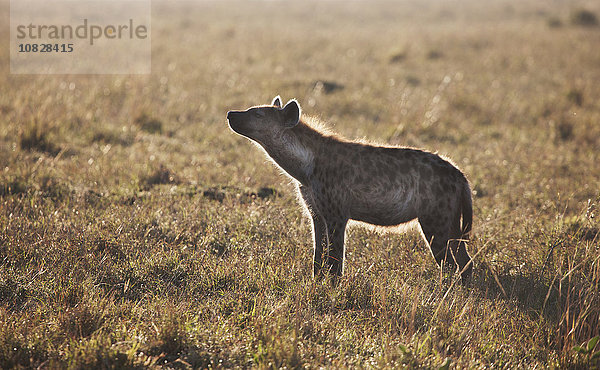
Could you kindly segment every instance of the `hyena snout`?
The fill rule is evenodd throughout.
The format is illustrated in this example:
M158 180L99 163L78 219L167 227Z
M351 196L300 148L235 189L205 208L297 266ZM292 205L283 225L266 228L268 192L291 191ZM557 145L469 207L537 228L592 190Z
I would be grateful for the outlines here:
M228 111L227 116L227 118L230 123L230 124L235 122L236 123L243 121L243 117L245 112L239 111Z
M229 111L227 114L227 118L230 128L234 131L240 134L244 134L247 131L245 115L245 112L237 111Z

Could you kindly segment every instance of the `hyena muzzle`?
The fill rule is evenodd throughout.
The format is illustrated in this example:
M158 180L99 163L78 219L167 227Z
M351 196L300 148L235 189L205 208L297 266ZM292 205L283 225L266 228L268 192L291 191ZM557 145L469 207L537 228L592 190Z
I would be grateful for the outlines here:
M425 239L438 265L460 271L463 282L472 275L472 261L466 249L472 223L472 202L470 186L464 174L450 162L433 153L411 148L377 146L346 140L315 127L310 118L301 118L301 108L295 100L291 100L283 108L280 98L276 97L270 105L256 106L243 111L229 111L227 117L230 127L233 131L258 143L281 169L296 181L301 198L309 211L313 222L314 252L314 276L322 276L326 270L339 277L343 271L345 230L349 219L382 226L398 225L417 219Z

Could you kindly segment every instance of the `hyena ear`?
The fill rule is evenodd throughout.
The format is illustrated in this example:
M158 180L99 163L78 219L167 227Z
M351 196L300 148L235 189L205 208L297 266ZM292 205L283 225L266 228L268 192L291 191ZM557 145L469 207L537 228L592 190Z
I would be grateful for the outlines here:
M272 105L276 107L281 108L281 99L279 95L272 100L271 106Z
M283 125L288 128L291 128L295 126L299 123L301 112L300 106L296 100L292 98L285 106L282 110L283 114Z

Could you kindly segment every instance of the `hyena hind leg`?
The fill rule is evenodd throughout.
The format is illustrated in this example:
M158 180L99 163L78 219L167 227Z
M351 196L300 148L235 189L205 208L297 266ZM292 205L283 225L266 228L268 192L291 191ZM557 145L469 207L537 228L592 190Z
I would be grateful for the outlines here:
M463 238L460 227L460 218L457 218L447 223L440 223L437 217L432 219L424 218L420 218L419 222L425 238L438 265L442 268L447 268L454 273L458 269L461 274L461 278L464 283L471 277L472 271L472 261L466 249L466 242Z
M441 268L448 269L453 272L456 270L457 266L456 262L450 249L448 248L449 244L449 234L447 229L437 227L419 220L423 235L431 251L431 252L437 263Z
M460 216L458 215L452 220L451 229L451 236L448 242L454 258L459 267L459 271L461 274L461 278L464 283L468 282L472 275L473 265L472 260L466 249L466 245L469 234L468 230L464 235L462 230Z
M466 241L463 236L459 233L460 236L458 238L452 239L449 242L455 259L458 264L461 277L463 282L467 282L471 278L472 274L473 267L472 260L468 253L466 249Z

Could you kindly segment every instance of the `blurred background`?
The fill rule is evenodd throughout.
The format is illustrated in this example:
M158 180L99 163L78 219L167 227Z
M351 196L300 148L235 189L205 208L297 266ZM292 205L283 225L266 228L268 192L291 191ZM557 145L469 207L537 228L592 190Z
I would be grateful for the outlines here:
M447 363L459 367L592 366L593 346L586 354L572 349L598 335L600 271L598 233L600 118L600 3L593 1L424 1L152 1L152 73L148 75L10 75L8 1L2 2L0 37L0 349L0 366L146 366L195 367L219 366L266 367L440 366ZM228 130L225 112L269 103L275 95L300 101L304 114L317 117L345 137L427 149L450 157L466 174L473 188L475 219L471 246L477 272L472 290L442 282L433 260L416 232L396 236L355 228L347 232L347 278L338 289L311 281L311 226L296 203L294 186L252 144Z

